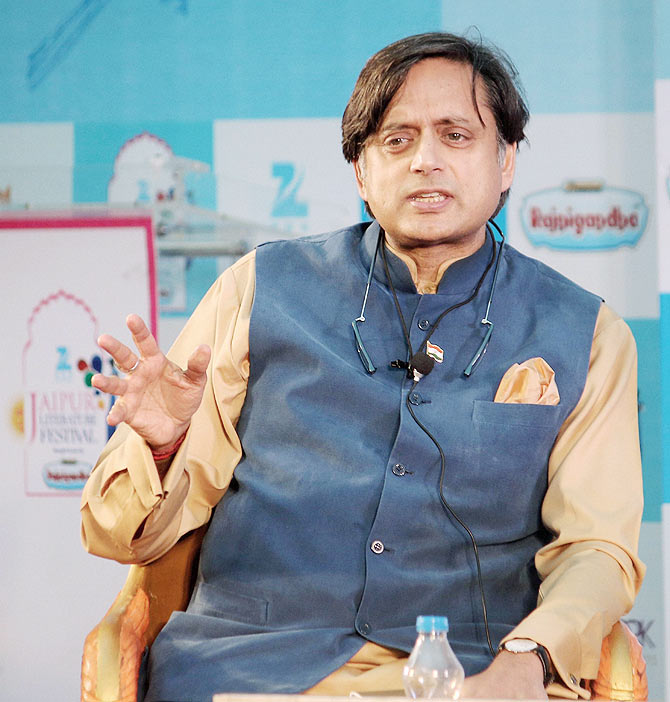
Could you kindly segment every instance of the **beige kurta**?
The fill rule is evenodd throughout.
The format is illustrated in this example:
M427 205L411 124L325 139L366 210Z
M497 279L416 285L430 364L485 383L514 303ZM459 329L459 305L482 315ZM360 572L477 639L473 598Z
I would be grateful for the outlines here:
M601 642L613 623L630 609L645 571L636 554L642 508L642 490L637 411L636 349L632 335L625 322L603 303L597 319L587 379L581 399L561 429L549 459L548 486L541 513L545 525L556 537L536 554L536 566L542 581L537 608L506 638L527 637L546 647L563 684L551 685L550 694L572 697L587 696L578 681L593 678L597 672ZM206 392L185 439L162 481L147 444L125 425L119 427L106 447L85 488L81 504L83 544L92 553L123 562L147 563L165 553L182 535L208 521L213 508L225 492L243 450L235 429L245 398L249 373L249 323L255 287L255 255L252 251L223 273L201 302L168 355L184 368L191 351L202 342L211 346L213 352ZM401 689L402 654L368 642L351 661L316 686L311 692L324 693ZM142 536L134 538L142 524Z

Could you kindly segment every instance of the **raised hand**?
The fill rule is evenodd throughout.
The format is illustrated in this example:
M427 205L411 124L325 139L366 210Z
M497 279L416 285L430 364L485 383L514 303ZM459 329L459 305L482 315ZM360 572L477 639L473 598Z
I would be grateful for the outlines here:
M161 452L172 447L187 429L193 415L200 405L206 381L206 370L212 353L207 345L198 346L188 359L186 371L182 369L168 359L160 350L155 339L139 315L128 315L126 323L137 349L136 353L111 335L103 334L98 340L98 345L112 357L116 366L125 373L124 377L97 374L92 379L92 385L103 392L118 396L107 418L108 423L113 427L124 421L148 442L154 451Z

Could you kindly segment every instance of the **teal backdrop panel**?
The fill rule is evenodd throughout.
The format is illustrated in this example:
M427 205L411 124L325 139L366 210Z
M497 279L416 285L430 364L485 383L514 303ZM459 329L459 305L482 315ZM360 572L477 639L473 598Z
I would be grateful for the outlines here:
M654 42L654 2L647 0L565 0L559 2L524 0L505 2L498 0L480 0L468 3L443 0L442 28L459 33L469 30L475 37L479 31L483 37L496 43L508 53L517 67L526 90L531 112L552 113L587 112L653 112ZM662 39L665 54L670 56L668 36Z
M655 16L655 21L654 25L655 33L655 59L656 77L660 79L666 79L670 78L670 0L654 0Z
M78 203L97 202L106 202L109 181L113 174L114 160L124 143L143 132L148 132L167 142L176 156L203 162L212 167L212 122L158 122L148 119L144 121L124 123L113 123L97 122L75 123L75 166L73 176L73 200ZM214 173L189 176L188 188L192 195L191 202L196 205L212 210L216 209L216 191Z
M402 0L341 0L337 3L299 0L60 0L46 4L40 0L0 0L2 23L0 47L0 121L73 121L130 122L143 119L186 121L209 120L213 118L314 117L341 115L361 66L375 50L407 34L440 29L441 0L422 0L413 4Z
M635 337L638 351L638 407L640 434L640 442L642 458L645 502L643 520L661 522L661 507L663 499L663 461L661 437L661 410L662 400L660 376L661 372L661 361L659 339L659 319L626 319Z

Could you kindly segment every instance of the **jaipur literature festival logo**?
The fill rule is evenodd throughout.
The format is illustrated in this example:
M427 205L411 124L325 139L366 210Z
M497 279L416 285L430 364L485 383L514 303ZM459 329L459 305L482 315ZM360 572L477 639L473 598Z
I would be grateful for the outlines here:
M76 296L60 290L39 302L32 311L28 323L28 338L23 351L25 488L28 495L53 494L72 494L83 487L109 435L106 419L110 404L109 399L91 386L91 377L107 363L97 347L97 320L89 306Z
M646 228L649 211L642 194L628 189L606 186L603 181L570 181L561 186L541 190L524 197L521 208L522 226L530 242L537 246L545 246L552 249L573 250L603 250L636 245Z

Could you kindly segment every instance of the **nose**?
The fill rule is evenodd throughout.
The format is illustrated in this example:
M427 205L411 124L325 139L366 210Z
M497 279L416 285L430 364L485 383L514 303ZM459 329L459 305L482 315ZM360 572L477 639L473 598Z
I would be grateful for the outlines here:
M442 145L436 135L423 133L417 140L411 164L411 172L427 174L437 170L441 170L444 166L442 151Z

